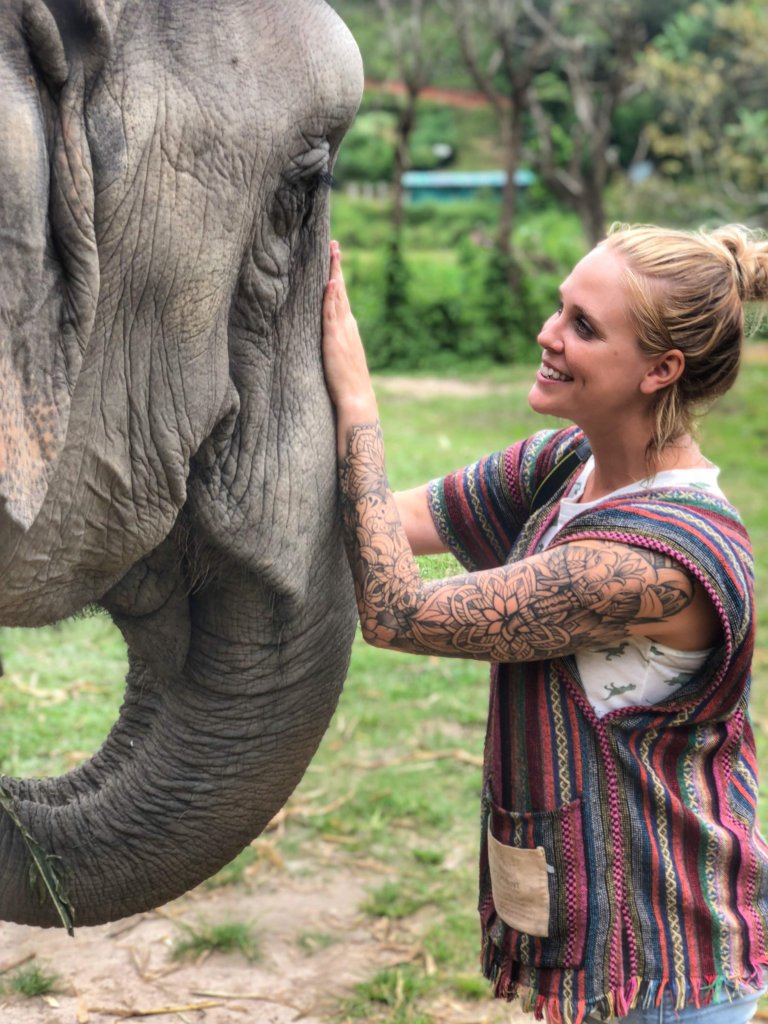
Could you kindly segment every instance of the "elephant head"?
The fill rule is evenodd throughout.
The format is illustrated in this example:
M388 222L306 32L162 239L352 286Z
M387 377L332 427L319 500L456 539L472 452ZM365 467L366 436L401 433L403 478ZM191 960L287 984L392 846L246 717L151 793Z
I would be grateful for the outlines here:
M225 864L265 826L299 781L336 707L355 627L352 596L337 524L333 416L324 386L320 353L320 308L327 271L329 180L338 146L357 109L362 87L360 52L325 0L224 0L214 5L190 0L0 0L0 625L40 626L96 604L109 611L127 641L130 668L120 718L94 758L58 780L0 779L0 918L36 925L95 924L149 908L181 894Z

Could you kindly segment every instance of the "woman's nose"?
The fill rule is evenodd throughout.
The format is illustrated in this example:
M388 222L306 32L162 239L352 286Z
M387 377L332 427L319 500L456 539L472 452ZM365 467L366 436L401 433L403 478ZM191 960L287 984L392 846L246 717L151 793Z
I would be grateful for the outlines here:
M558 329L557 322L559 318L557 313L553 313L544 323L537 337L537 342L542 348L560 351L563 344L561 335Z

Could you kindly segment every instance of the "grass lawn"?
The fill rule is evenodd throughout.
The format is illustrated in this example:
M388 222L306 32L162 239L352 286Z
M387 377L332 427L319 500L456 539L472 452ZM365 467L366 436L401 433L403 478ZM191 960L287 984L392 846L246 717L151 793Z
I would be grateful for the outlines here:
M394 930L416 920L422 933L423 959L395 975L386 971L362 987L343 1013L369 1020L418 1021L419 998L439 986L461 997L487 998L487 988L478 977L475 877L481 758L487 696L487 667L471 662L412 657L366 648L358 639L344 695L321 748L289 806L293 808L279 840L282 856L308 858L318 842L352 864L359 859L378 866L379 885L373 885L365 911L390 921ZM0 771L9 774L54 774L72 767L97 746L113 722L121 699L124 656L121 643L107 618L83 619L39 631L3 630L0 642L5 671L0 692ZM460 395L422 385L416 398L382 379L379 392L392 486L409 487L456 467L544 424L526 406L531 369L508 369L493 378L496 393ZM741 511L752 535L756 552L759 626L753 705L763 779L768 775L768 508L762 497L762 480L768 454L768 364L748 364L738 385L706 422L703 444L708 455L722 467L722 486ZM236 882L257 850L249 849L213 883ZM425 560L424 570L439 575L449 570L450 560ZM763 796L760 819L768 826L768 807Z

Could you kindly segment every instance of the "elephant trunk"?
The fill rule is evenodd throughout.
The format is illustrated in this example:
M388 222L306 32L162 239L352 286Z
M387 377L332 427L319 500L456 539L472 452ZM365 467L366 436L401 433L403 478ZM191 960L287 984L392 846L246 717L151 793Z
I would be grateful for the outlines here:
M278 622L284 602L255 575L233 565L218 565L216 580L188 596L179 588L160 610L142 619L114 614L128 641L130 669L121 716L101 750L89 762L59 779L33 780L0 779L0 919L41 926L68 924L93 925L149 909L180 895L225 865L266 826L294 789L316 749L333 713L346 670L354 623L346 574L337 572L343 554L335 526L316 545L316 559L301 612ZM165 638L189 636L188 648L167 653ZM174 658L183 665L180 672L173 667Z

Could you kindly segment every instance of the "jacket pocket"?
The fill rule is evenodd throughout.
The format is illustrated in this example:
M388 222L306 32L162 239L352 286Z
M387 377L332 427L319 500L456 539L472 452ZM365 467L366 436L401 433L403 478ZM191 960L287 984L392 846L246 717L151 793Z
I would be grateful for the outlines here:
M485 799L483 864L487 866L488 896L480 904L488 938L512 959L536 967L577 968L583 964L586 940L588 896L581 803L578 799L553 811L541 812L518 812L507 810Z

